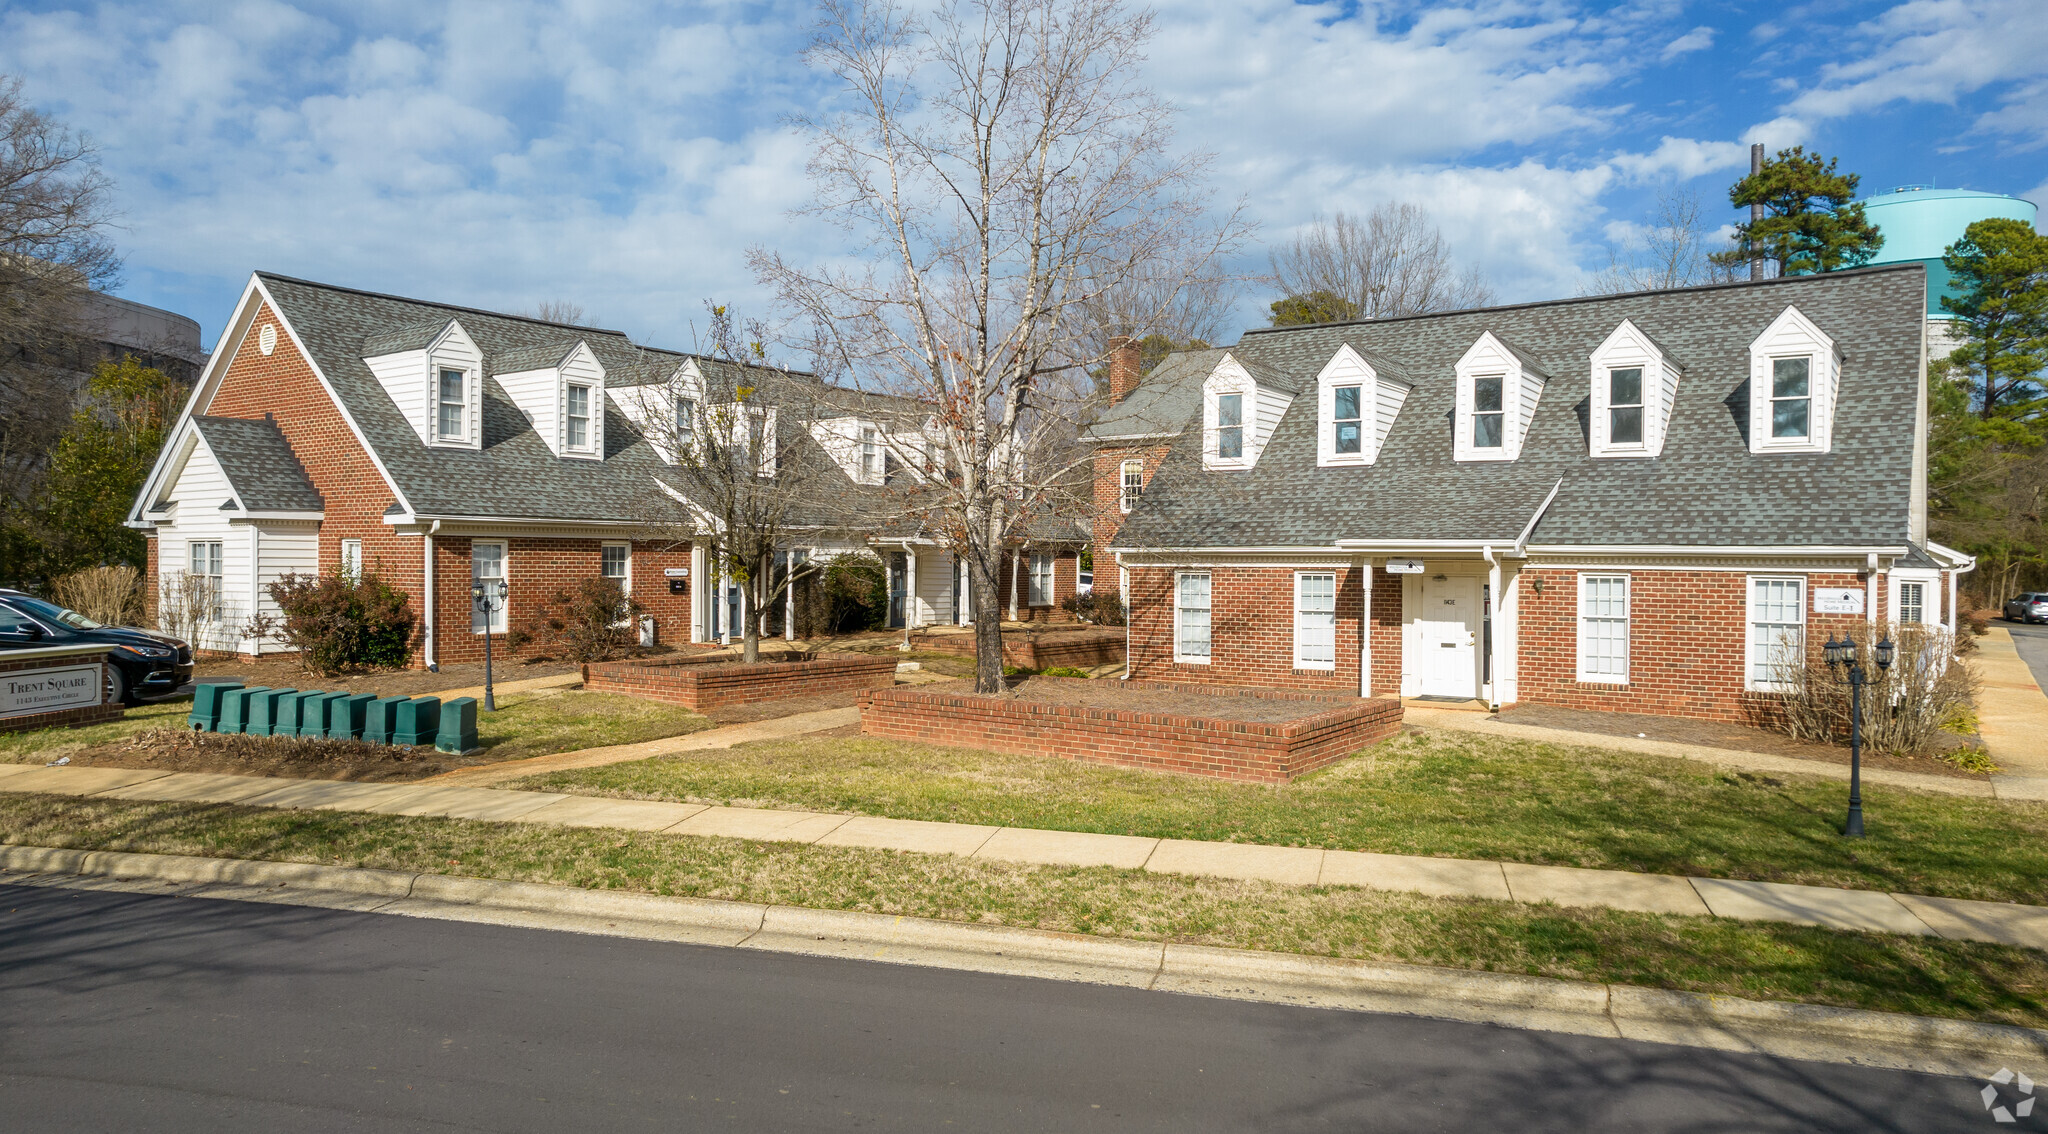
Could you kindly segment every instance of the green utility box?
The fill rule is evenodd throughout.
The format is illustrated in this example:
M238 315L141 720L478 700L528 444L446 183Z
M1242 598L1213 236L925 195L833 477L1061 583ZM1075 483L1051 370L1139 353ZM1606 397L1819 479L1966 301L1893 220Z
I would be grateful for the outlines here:
M379 699L373 694L342 694L328 704L326 727L326 737L334 739L358 739L364 737L368 705Z
M480 748L477 730L477 700L471 697L462 697L451 700L441 707L439 726L435 746L439 751L457 754L467 754Z
M192 708L188 717L188 726L194 731L217 732L224 696L228 691L241 689L242 683L238 682L211 682L195 685Z
M396 727L390 743L403 746L429 746L434 745L439 728L441 704L437 697L413 698L398 708Z
M362 739L371 743L391 744L397 728L399 707L411 699L407 697L394 697L376 698L367 704Z
M297 737L303 735L319 736L320 723L318 719L319 707L315 700L326 695L326 691L314 690L305 690L294 692L278 701L272 734L278 736ZM305 725L311 725L311 732L303 731Z
M269 736L276 733L280 704L284 699L295 695L298 691L294 689L265 689L252 695L249 702L248 722L244 730L249 735Z
M253 699L267 691L267 687L257 686L244 688L239 687L230 689L221 695L219 717L214 731L225 733L246 733Z

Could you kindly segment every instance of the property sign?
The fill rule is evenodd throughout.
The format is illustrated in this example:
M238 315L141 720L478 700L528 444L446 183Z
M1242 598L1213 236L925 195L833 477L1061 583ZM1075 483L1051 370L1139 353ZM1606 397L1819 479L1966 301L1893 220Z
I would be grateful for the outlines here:
M1865 591L1860 588L1816 588L1813 593L1814 613L1835 614L1862 614L1865 610Z
M663 573L665 578L686 578L688 575L688 568L670 567L664 569Z
M1423 561L1410 559L1389 559L1384 567L1389 574L1420 574L1425 572L1425 565Z
M42 669L0 674L0 719L101 704L104 693L102 663L95 662Z

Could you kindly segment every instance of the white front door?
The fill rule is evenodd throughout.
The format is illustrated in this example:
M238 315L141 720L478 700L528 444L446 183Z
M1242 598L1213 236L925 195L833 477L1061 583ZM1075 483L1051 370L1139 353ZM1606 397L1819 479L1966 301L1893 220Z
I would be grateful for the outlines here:
M1421 606L1415 621L1415 638L1420 656L1415 667L1421 696L1469 699L1478 696L1478 632L1480 624L1480 582L1479 578L1453 576L1445 578L1424 577L1421 588Z

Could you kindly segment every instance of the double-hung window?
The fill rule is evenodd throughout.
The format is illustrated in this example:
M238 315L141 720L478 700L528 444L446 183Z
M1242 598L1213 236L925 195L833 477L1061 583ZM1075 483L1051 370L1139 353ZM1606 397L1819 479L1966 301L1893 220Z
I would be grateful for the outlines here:
M601 577L617 582L622 590L627 590L630 547L627 543L606 543L601 548Z
M1503 446L1504 430L1504 376L1476 376L1473 381L1472 447L1476 449L1498 449Z
M339 546L339 565L341 574L350 579L360 579L362 572L362 539L342 539Z
M1032 553L1029 558L1029 573L1028 606L1053 606L1054 580L1054 558L1051 554Z
M872 428L863 428L861 436L859 457L860 467L860 481L864 484L879 484L882 479L877 431Z
M1809 437L1811 424L1811 358L1806 356L1772 359L1772 381L1770 415L1772 437L1802 439Z
M468 405L466 372L460 369L444 368L439 371L437 385L436 436L445 440L462 440L467 438L466 417Z
M504 633L507 627L507 602L496 598L497 586L506 581L506 544L499 541L472 540L472 582L483 584L490 598L488 617L485 612L483 603L472 603L472 633Z
M1239 393L1220 394L1216 401L1216 458L1236 460L1244 457L1243 394Z
M674 425L674 433L679 457L695 447L696 440L697 416L697 403L691 398L677 398L675 402Z
M1336 574L1331 572L1302 572L1295 576L1294 669L1335 670L1336 611Z
M1801 666L1804 658L1805 580L1800 578L1759 578L1750 579L1748 619L1749 627L1748 663L1751 689L1777 692L1787 688L1786 682L1791 672Z
M1628 575L1580 575L1578 654L1578 681L1625 684L1629 681L1630 608Z
M190 600L194 607L193 613L199 621L216 622L222 619L223 545L221 541L193 541L188 547L188 573L192 580Z
M1207 572L1181 572L1176 577L1175 620L1175 660L1179 662L1208 663L1211 659L1211 575Z
M1356 455L1362 453L1362 386L1340 386L1332 388L1332 452L1337 455Z
M1143 461L1134 459L1121 462L1120 473L1119 511L1126 514L1130 512L1136 500L1142 496L1144 488L1143 469Z
M565 410L566 414L565 447L574 450L585 450L591 448L591 387L572 384L566 387Z
M1613 368L1609 371L1608 424L1608 443L1614 445L1641 445L1644 440L1644 407L1643 388L1644 368L1640 367Z

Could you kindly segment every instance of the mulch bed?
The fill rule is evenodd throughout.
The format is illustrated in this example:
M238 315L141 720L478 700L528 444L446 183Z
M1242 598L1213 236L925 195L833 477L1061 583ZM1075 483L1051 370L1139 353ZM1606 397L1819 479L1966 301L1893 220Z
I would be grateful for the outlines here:
M442 753L428 746L410 749L352 740L213 734L160 726L71 757L71 765L363 782L388 782L414 780L489 761Z
M1848 748L1808 743L1734 722L1591 711L1534 705L1518 707L1496 714L1495 719L1507 723L1738 750L1843 765L1851 762ZM1862 759L1866 767L1979 780L1989 777L1962 769L1939 757L1907 757L1873 754L1866 750Z
M996 695L1004 698L1070 704L1089 708L1262 723L1284 723L1331 711L1332 701L1263 699L1257 697L1129 687L1125 683L1107 680L1098 682L1073 679L1026 679L1014 681L1007 693Z
M485 677L482 662L444 664L438 673L420 669L384 670L325 677L304 670L296 655L284 654L254 658L202 659L196 664L196 678L236 678L246 686L327 690L375 694L379 696L412 696L483 685ZM495 683L580 672L578 664L548 661L498 660L491 669Z

